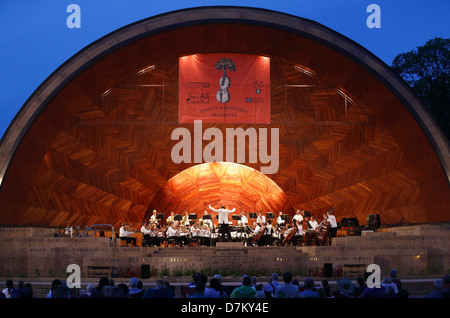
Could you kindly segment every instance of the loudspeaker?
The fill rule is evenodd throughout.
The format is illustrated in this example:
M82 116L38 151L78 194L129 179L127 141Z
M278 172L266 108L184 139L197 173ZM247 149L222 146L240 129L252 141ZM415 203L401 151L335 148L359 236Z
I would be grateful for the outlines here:
M333 270L332 263L324 263L324 277L325 277L329 278L333 276Z
M146 264L141 264L141 278L144 279L150 278L150 265Z
M379 228L381 224L380 221L380 216L377 214L369 214L367 218L367 225L371 228Z

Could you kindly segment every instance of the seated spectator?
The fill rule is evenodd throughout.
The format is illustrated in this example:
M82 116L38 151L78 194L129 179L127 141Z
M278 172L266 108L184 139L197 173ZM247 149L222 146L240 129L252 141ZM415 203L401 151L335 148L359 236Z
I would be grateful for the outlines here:
M278 286L275 292L274 297L275 298L296 298L298 295L299 290L297 285L292 284L293 275L290 271L286 271L283 275L283 281L284 283Z
M265 294L266 298L272 298L274 295L276 288L280 285L278 281L279 277L277 273L273 273L269 279L267 284L264 285L263 290Z
M435 290L427 295L427 298L443 298L442 288L443 288L444 283L442 279L436 279L434 282L434 286Z
M104 286L101 292L101 293L104 298L125 298L126 295L124 291L121 287L117 286L115 286L115 284L114 280L110 279L110 284L106 286Z
M205 287L204 283L199 280L196 285L195 289L196 289L195 293L189 296L189 298L209 298L205 293Z
M141 282L135 277L134 277L130 279L130 286L128 294L128 298L142 298L145 292L145 290L141 287L143 287Z
M163 280L158 280L157 279L155 288L148 288L145 292L143 298L174 298L174 294L171 288L167 286L166 285Z
M314 280L310 277L307 277L304 282L305 290L299 293L299 298L320 298L320 294L315 290Z
M5 287L2 291L2 293L5 297L6 298L11 298L12 292L14 289L14 285L12 280L7 280L6 283L6 289Z
M354 291L354 285L351 280L347 278L343 278L343 279L337 281L338 289L338 290L333 293L333 298L355 298Z
M396 269L392 269L390 272L390 276L393 283L395 283L397 287L397 291L400 291L402 288L402 284L401 280L397 278L397 271Z
M256 291L253 287L252 289L251 279L249 276L245 275L242 278L242 284L241 286L234 289L230 296L230 298L254 298Z
M210 298L228 298L228 296L226 292L224 291L223 287L220 283L219 279L215 277L210 280L210 285L209 292Z
M384 278L381 284L382 291L381 296L383 298L397 298L398 290L397 291L397 286L396 284L392 282L391 278Z
M324 279L321 283L322 286L318 289L318 292L321 296L321 298L327 298L331 297L331 290L329 285L328 280Z

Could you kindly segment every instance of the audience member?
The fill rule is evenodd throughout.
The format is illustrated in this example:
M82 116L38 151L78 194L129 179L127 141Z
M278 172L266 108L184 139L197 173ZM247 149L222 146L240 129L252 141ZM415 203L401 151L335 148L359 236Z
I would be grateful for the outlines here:
M210 280L210 285L209 292L210 298L228 298L228 296L220 282L221 281L217 278L215 277Z
M450 276L449 274L445 274L443 278L443 286L442 288L443 298L450 298Z
M393 283L395 283L397 287L397 291L400 291L402 288L402 284L401 280L397 278L397 271L396 269L392 269L390 272L390 276Z
M127 294L125 294L124 290L120 287L119 286L115 286L115 283L113 279L110 279L109 281L109 285L104 286L102 289L101 293L102 297L107 298L125 298Z
M205 293L205 284L201 281L199 280L196 285L195 288L196 292L188 297L190 298L209 298Z
M142 298L145 292L144 288L143 290L142 282L140 282L138 278L134 277L130 279L130 285L128 294L128 298Z
M233 290L230 296L230 298L254 298L255 293L256 295L256 290L252 288L251 283L251 279L249 276L245 275L242 278L241 285Z
M391 278L390 277L388 278L384 278L382 282L381 283L381 287L382 291L380 295L381 295L381 298L397 298L398 290L397 291L397 286L396 284L392 282Z
M6 283L6 289L5 287L2 291L2 294L4 294L5 298L11 298L12 292L14 289L14 285L12 280L7 280Z
M320 298L320 294L315 290L315 287L313 278L309 277L307 278L306 278L304 282L305 290L299 293L298 297L301 298Z
M331 297L331 290L329 285L328 280L325 279L321 281L321 286L318 290L319 295L320 293L321 298L327 298Z
M147 288L147 289L144 294L143 298L174 298L174 294L172 289L168 286L167 286L163 280L158 280L157 279L155 288Z
M284 283L278 286L275 292L274 297L275 298L296 298L299 290L298 291L298 286L292 284L293 275L290 271L286 271L283 275L283 281Z
M334 298L355 298L354 290L354 286L353 282L349 279L348 278L344 278L342 279L337 281L338 290L333 293L332 296Z
M366 283L364 277L360 276L356 279L357 284L354 287L354 293L356 298L360 298L361 295L366 287Z
M54 288L55 290L56 286L59 286L63 284L60 279L54 279L52 282L50 291L48 292L46 297L48 298L52 298L53 296Z
M278 281L279 277L280 276L276 273L273 273L269 279L267 284L264 285L263 290L267 299L273 297L277 287L280 285Z
M443 298L442 287L443 289L444 283L442 279L436 279L434 282L434 286L435 290L427 295L427 298Z

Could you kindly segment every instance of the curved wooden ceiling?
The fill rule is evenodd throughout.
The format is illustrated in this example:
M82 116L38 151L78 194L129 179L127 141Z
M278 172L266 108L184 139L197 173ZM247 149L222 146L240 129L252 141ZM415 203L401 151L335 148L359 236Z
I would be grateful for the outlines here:
M205 205L216 202L220 196L231 205L235 204L237 195L247 209L285 210L290 213L297 208L311 211L318 217L334 206L338 220L344 217L356 217L364 225L368 214L379 214L383 224L438 222L449 222L450 192L443 169L430 143L419 125L402 103L385 85L357 62L322 44L297 34L261 25L218 23L209 24L187 26L150 35L112 52L81 73L49 101L24 136L5 175L0 194L0 224L60 226L108 223L117 226L124 220L136 225L145 218L147 211L155 208L165 213L189 211L201 213ZM278 127L280 131L280 156L278 173L268 176L272 181L258 173L262 163L247 164L250 170L231 165L214 165L176 164L171 161L170 150L176 141L169 140L172 130L177 127L194 128L188 124L178 124L178 57L192 54L226 52L263 55L271 58L271 125L241 125L241 127ZM216 127L225 132L225 124L210 124L203 127ZM273 195L276 199L267 203L260 197ZM236 184L235 168L239 171L241 183Z

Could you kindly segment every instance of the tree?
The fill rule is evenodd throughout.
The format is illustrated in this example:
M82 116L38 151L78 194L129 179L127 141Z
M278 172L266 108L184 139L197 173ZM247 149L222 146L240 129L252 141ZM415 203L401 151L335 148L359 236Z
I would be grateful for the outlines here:
M401 77L408 83L424 104L432 115L446 136L450 139L450 85L449 81L450 67L450 39L436 38L426 41L425 45L419 47L415 50L397 55L393 61L392 66L393 71Z

